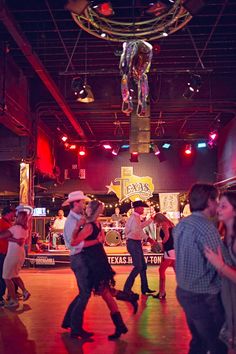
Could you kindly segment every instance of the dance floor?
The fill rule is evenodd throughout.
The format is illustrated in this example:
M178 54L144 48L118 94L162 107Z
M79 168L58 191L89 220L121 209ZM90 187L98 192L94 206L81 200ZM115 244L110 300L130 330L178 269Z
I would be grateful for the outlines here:
M103 300L97 296L92 296L86 310L85 317L85 329L95 332L93 339L86 341L71 339L68 332L60 327L63 316L67 306L77 292L74 276L69 268L39 269L24 269L21 276L32 295L28 301L24 303L20 300L20 307L15 310L0 308L0 354L112 354L147 354L151 353L162 354L185 354L188 350L188 344L190 337L183 312L176 300L175 293L175 276L172 269L167 269L167 300L162 302L149 296L140 296L138 313L134 316L130 304L119 301L118 305L129 331L117 341L108 341L107 335L114 333L114 327L110 319L109 312ZM131 268L127 265L115 266L117 287L121 289ZM158 279L158 266L148 266L148 273L149 285L151 289L157 289ZM133 290L140 293L140 281L137 277Z

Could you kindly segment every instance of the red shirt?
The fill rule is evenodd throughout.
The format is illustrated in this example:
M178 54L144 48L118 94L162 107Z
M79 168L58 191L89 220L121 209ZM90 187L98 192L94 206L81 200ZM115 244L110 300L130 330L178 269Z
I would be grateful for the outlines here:
M8 245L8 241L9 240L5 239L0 238L0 253L3 254L7 254ZM11 223L3 218L0 218L0 232L4 231L10 228L12 225Z

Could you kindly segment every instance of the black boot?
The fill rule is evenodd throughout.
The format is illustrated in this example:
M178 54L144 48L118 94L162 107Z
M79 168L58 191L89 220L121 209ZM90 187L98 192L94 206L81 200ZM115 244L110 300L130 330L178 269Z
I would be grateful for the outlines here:
M113 322L115 326L115 333L111 335L108 336L108 338L109 340L113 340L117 339L122 335L120 334L124 334L128 332L128 330L124 323L122 318L120 312L116 312L112 314L111 313L111 317Z
M133 312L135 315L138 309L138 303L139 295L135 293L131 292L128 293L123 291L118 291L116 295L116 299L119 300L126 301L131 303L133 307Z

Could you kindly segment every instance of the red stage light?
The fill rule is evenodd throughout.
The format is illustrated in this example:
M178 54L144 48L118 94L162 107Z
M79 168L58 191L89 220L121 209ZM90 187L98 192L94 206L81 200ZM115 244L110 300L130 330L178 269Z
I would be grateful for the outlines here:
M80 146L79 148L78 155L81 156L85 156L86 154L85 147L84 146Z
M76 145L73 144L69 146L70 151L71 150L75 150L76 149Z
M64 134L61 138L62 141L65 142L68 140L68 137L65 135Z
M191 144L187 144L185 147L184 153L187 155L191 155L192 153L192 148Z
M209 138L214 141L215 140L217 140L215 139L219 136L218 135L216 131L212 131L211 133L210 131Z
M97 13L98 12L100 15L108 17L109 16L113 15L114 13L112 6L110 2L103 2L103 3L93 6Z

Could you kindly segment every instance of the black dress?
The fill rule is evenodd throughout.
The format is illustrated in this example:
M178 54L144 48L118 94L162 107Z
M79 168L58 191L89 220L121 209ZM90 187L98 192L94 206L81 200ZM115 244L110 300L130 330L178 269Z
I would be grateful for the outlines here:
M89 280L92 287L97 294L105 287L114 287L115 283L114 277L115 273L110 265L106 254L102 244L98 243L96 245L84 248L83 253L85 258L86 264L89 270ZM93 229L92 234L87 237L86 240L95 240L100 232L101 230L101 225L97 226L93 221L91 224Z

